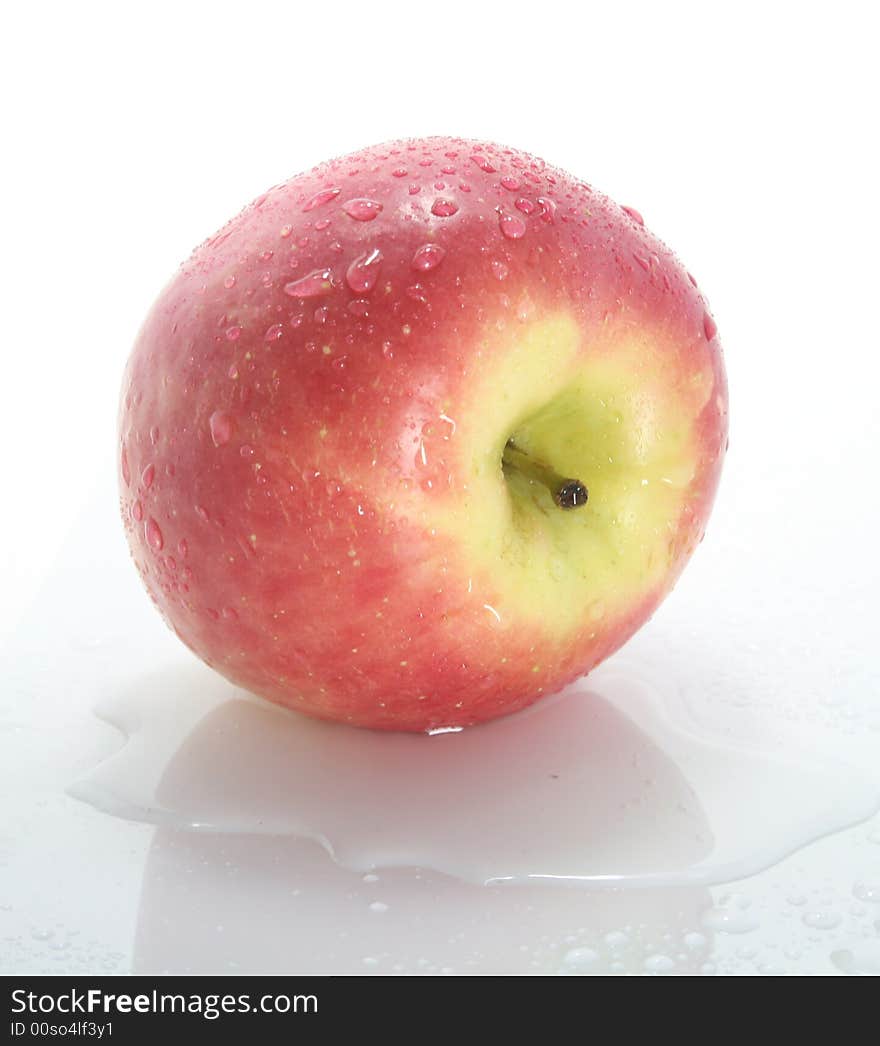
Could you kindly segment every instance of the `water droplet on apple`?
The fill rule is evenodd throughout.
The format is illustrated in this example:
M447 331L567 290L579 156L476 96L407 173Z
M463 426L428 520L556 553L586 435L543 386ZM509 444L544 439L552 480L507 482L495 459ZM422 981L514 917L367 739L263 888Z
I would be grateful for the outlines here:
M223 281L223 285L226 289L230 289L235 286L236 280L236 275L228 275Z
M340 194L342 188L334 187L322 190L313 195L303 206L303 212L308 212L333 200Z
M712 316L707 312L705 312L703 318L703 329L707 341L712 341L717 333L717 326Z
M269 343L279 340L283 335L284 331L283 324L272 324L266 331L264 335L264 342Z
M622 206L622 210L634 221L640 226L644 226L644 220L641 214L634 208L627 206Z
M438 198L434 202L431 208L431 213L439 217L448 217L454 215L459 209L458 204L450 200L442 198Z
M141 522L143 519L143 508L141 503L139 500L135 500L131 507L131 516L135 522Z
M470 157L471 161L481 170L486 173L495 173L496 169L484 156L477 154Z
M188 554L188 544L186 539L180 539L177 546L179 555L185 558Z
M524 197L520 197L515 202L515 207L523 213L527 215L532 215L537 209L537 205L529 199Z
M518 239L524 236L527 230L527 226L525 220L517 215L512 214L508 212L502 211L499 214L499 223L501 231L506 238L513 239Z
M491 262L491 267L494 277L500 281L506 279L509 273L509 267L503 262L496 260Z
M444 259L446 252L444 248L434 243L427 243L420 247L414 254L411 264L415 270L425 272L435 269Z
M408 298L423 304L427 303L428 299L425 289L421 284L417 283L408 287L407 287L405 292Z
M537 202L540 208L540 217L543 221L553 224L557 210L557 203L550 198L541 196L537 198Z
M164 545L164 538L161 530L154 517L147 518L144 528L145 538L149 546L156 551L161 551Z
M506 189L510 191L517 191L520 187L520 181L513 176L505 175L500 180L500 184Z
M130 486L130 469L126 450L123 448L121 452L121 472L123 480L126 486Z
M802 921L808 927L814 929L833 929L840 925L842 918L840 914L830 909L811 909L803 914Z
M383 256L379 248L375 248L357 257L350 265L346 273L346 281L353 292L357 294L362 294L370 292L377 281Z
M285 285L284 292L290 296L301 299L310 298L325 295L332 291L332 269L316 269L297 280Z
M343 211L350 217L358 221L370 221L376 218L383 208L382 204L368 198L356 198L346 202L342 206Z
M149 489L153 483L155 475L155 468L153 464L149 464L143 471L141 477L141 483L145 489Z
M215 411L210 417L209 422L209 426L212 439L215 446L219 447L228 442L231 437L232 431L232 421L229 415L222 411Z
M398 167L391 171L393 177L397 178L401 178L406 176L408 172L407 168L403 167Z
M227 340L234 341L238 339L241 333L241 326L234 325L227 328L225 334Z

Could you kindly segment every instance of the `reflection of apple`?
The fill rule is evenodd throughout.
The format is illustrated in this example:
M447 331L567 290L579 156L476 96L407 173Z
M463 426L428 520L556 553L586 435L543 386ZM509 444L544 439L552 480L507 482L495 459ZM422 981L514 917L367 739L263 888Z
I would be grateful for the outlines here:
M524 153L457 139L435 138L384 145L324 165L266 193L196 251L160 296L141 331L125 375L120 424L123 511L132 552L150 594L181 639L226 677L275 701L314 715L375 727L417 730L479 722L518 709L596 666L642 625L669 590L704 531L726 441L727 392L716 327L693 281L665 247L646 231L639 215Z

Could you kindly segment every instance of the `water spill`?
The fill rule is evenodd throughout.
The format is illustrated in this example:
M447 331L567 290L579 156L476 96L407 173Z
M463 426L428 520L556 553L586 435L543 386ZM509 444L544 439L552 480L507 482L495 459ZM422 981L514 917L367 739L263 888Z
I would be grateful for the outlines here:
M237 835L293 836L318 841L340 866L359 872L396 867L422 867L472 883L505 882L609 886L692 885L731 881L760 871L812 840L866 818L878 808L877 789L843 766L823 762L809 755L734 746L694 728L683 708L675 708L637 674L607 667L561 694L517 715L478 728L429 736L366 732L307 719L256 700L203 670L158 676L102 704L98 714L126 734L126 744L70 789L75 796L113 814L174 828ZM730 933L748 932L756 923L749 910L732 903L704 913L703 928Z

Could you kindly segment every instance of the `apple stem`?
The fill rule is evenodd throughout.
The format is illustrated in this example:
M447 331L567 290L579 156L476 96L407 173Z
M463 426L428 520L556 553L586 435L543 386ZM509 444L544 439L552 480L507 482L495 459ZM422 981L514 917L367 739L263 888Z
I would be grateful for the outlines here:
M587 503L588 491L585 485L576 479L564 477L549 466L531 457L521 449L510 438L505 446L502 458L502 469L518 472L531 481L539 483L548 489L555 504L559 507L566 510L577 508Z

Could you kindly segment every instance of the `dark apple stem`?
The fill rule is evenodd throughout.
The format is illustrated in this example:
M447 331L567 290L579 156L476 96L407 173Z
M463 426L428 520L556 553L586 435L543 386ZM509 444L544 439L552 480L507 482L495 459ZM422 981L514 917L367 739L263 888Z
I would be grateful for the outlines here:
M567 510L580 507L588 502L588 490L579 480L562 476L550 467L531 457L517 446L512 440L508 440L503 453L502 466L505 470L517 471L531 481L539 483L548 489L556 505L561 508Z

